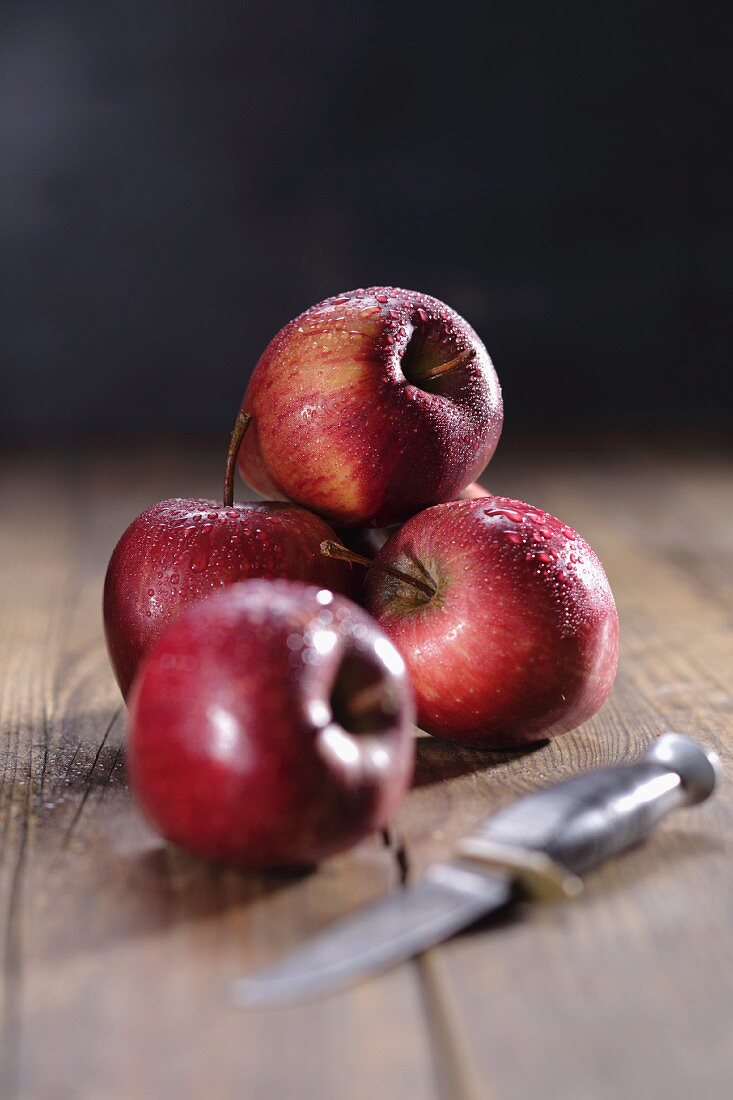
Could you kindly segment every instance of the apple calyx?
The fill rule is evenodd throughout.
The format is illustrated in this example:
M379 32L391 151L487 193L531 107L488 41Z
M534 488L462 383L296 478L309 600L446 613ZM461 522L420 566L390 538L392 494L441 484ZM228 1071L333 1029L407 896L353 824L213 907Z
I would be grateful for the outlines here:
M324 556L346 561L363 566L368 569L375 569L392 576L417 590L426 602L433 599L438 594L435 586L408 573L395 567L378 562L355 552L343 545L330 540L324 540L320 546L320 551Z
M227 454L224 482L223 497L223 503L225 507L232 507L234 499L234 480L237 458L242 440L252 418L250 414L239 410L231 436Z

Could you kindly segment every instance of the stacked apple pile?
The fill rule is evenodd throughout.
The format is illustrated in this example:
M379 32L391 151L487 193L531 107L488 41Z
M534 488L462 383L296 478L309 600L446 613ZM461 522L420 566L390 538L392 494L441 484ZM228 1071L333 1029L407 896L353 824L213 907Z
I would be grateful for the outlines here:
M165 837L205 856L261 867L311 862L343 849L386 823L410 783L414 753L413 725L458 744L487 749L523 744L570 730L596 713L611 689L617 666L618 620L607 578L593 550L572 528L539 508L490 493L474 484L496 448L503 423L500 387L488 353L472 328L448 306L423 294L385 287L356 291L323 301L285 326L269 344L252 374L228 451L223 500L173 499L155 504L131 523L112 554L105 583L104 620L111 662L129 706L128 763L133 788L150 821ZM236 463L247 483L272 502L234 503L233 483Z

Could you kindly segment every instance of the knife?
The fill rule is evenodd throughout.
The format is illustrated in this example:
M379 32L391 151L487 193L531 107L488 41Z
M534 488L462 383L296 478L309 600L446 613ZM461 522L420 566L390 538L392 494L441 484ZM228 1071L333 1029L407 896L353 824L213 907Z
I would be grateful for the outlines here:
M717 755L678 733L660 735L637 762L591 771L525 797L480 823L472 834L460 840L452 860L432 866L418 883L407 886L333 924L276 964L231 983L231 995L235 1007L246 1008L286 1005L332 994L425 950L518 897L544 899L576 897L583 887L579 875L638 843L672 810L704 801L712 794L721 768Z

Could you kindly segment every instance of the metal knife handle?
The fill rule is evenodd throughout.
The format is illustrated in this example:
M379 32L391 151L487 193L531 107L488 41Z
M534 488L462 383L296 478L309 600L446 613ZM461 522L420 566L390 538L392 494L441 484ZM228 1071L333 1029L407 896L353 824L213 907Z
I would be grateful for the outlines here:
M512 869L511 851L517 851L517 874L522 871L520 854L540 853L549 865L578 874L595 866L641 841L663 817L676 808L702 802L713 792L721 766L716 755L685 736L675 733L666 733L656 740L638 762L589 772L521 799L481 824L458 853L481 859L481 844L485 846L486 860ZM498 854L495 860L490 859L492 847Z

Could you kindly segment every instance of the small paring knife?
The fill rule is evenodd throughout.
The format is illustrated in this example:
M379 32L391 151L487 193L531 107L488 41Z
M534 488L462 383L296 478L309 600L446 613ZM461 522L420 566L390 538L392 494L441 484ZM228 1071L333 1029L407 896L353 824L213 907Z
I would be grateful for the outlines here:
M671 810L705 801L714 790L720 769L718 757L683 735L668 732L657 739L637 762L585 773L521 799L479 824L475 831L458 843L454 859L433 866L417 884L409 885L335 923L276 964L232 983L231 994L235 1006L244 1009L291 1004L330 995L423 951L506 904L518 893L535 899L576 897L583 888L579 875L640 842Z

